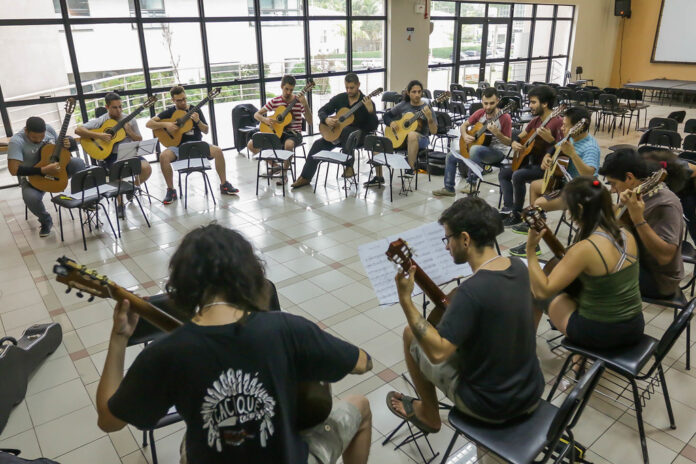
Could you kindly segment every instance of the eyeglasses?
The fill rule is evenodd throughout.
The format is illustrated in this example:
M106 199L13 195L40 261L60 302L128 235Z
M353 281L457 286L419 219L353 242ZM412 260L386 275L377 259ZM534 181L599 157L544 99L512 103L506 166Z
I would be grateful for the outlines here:
M441 239L443 244L446 246L448 245L450 238L454 237L454 236L458 234L454 233L453 234L447 235Z

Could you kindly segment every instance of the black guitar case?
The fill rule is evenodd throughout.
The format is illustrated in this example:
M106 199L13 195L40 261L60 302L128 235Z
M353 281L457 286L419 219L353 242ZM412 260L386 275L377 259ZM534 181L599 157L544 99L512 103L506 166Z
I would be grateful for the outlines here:
M45 359L49 355L55 351L62 341L62 327L57 323L33 325L26 329L19 340L9 337L0 338L0 390L0 433L4 430L13 407L23 400L26 393L29 377Z
M15 449L0 449L0 464L23 464L27 463L40 464L61 464L56 461L51 460L46 458L41 458L30 460L24 459L19 457L20 451Z

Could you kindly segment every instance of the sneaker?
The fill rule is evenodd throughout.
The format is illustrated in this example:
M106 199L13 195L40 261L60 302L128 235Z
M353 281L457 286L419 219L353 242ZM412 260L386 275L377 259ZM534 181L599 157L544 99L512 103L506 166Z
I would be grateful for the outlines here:
M442 188L442 189L433 190L432 192L433 196L446 196L453 197L455 196L455 192L447 189L446 188Z
M163 204L167 205L172 203L177 200L177 192L174 188L170 189L168 188L164 199L163 200Z
M416 174L415 173L413 169L408 169L404 171L404 176L407 177L412 177Z
M235 188L229 181L225 181L224 183L220 185L220 190L221 194L229 195L233 195L239 193L239 189Z
M484 175L489 174L493 172L493 167L490 165L485 165L482 171Z
M125 209L123 204L117 204L116 207L116 213L117 217L121 219L125 219Z
M519 245L510 249L508 253L512 256L523 257L523 258L527 256L526 249L526 243L523 243ZM535 253L537 256L541 255L541 250L539 245L537 245L536 248Z
M504 207L498 211L499 215L504 219L508 217L512 212L512 209L508 207Z
M519 215L515 213L511 213L507 218L503 220L503 223L504 227L511 227L515 225L519 224L523 221L522 220Z
M39 233L39 237L46 237L50 234L52 227L52 222L42 223L41 225Z
M363 184L364 187L378 186L384 184L385 182L384 178L381 176L374 176L374 177Z
M527 235L529 230L529 226L526 222L522 222L522 223L512 226L512 232L523 235Z

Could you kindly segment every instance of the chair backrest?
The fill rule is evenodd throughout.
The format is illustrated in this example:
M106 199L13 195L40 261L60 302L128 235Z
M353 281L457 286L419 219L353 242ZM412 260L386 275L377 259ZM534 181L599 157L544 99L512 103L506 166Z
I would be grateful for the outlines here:
M253 104L239 104L232 108L231 114L235 148L239 150L243 149L246 145L248 141L247 137L248 137L247 133L241 131L242 128L251 126L252 127L256 126L259 123L252 117L258 109Z
M663 359L686 328L693 314L696 303L696 299L692 299L684 310L681 311L676 318L664 333L657 346L655 352L656 364Z
M198 158L210 158L210 146L207 142L201 141L193 141L191 142L187 142L180 145L178 159L182 160Z
M106 107L100 106L95 108L95 118L97 118L107 113L108 111Z
M666 146L675 149L680 148L682 144L682 140L681 135L677 132L669 130L659 129L652 129L648 135L648 144L651 145Z
M599 99L598 100L601 107L605 110L610 110L618 107L618 100L616 95L605 93L599 95Z
M112 182L120 180L128 177L133 178L141 173L141 164L139 158L131 158L126 160L117 161L113 163L109 171L109 180Z
M683 141L683 145L682 148L687 151L696 151L696 134L690 134L685 137Z
M434 114L438 129L437 134L446 134L453 126L452 118L450 116L447 112L439 111L435 111Z
M594 94L591 92L583 90L582 90L575 92L575 100L579 103L586 105L591 105L594 101Z
M633 97L633 93L632 89L626 88L620 88L616 90L616 95L618 99L625 99L627 100L632 98Z
M348 155L348 159L354 159L354 153L362 137L363 133L360 129L352 131L347 138L345 143L341 150L344 154Z
M390 103L397 104L401 102L403 98L402 94L400 92L392 91L387 91L382 93L382 101L386 103Z
M452 92L456 90L460 91L464 89L464 88L461 84L455 83L451 83L450 86L450 91Z
M464 91L462 90L453 90L455 91L451 91L451 100L459 102L465 102L466 100L466 95Z
M591 367L580 379L558 409L547 433L547 438L549 445L547 453L552 453L556 444L566 430L572 429L576 424L586 404L599 380L604 369L604 363L601 361L595 361Z
M466 114L466 110L464 102L454 101L448 101L447 104L447 109L454 114L462 115L462 116Z
M682 111L676 111L669 114L668 117L677 121L677 123L682 123L684 120L686 116L686 111L680 110Z
M477 93L475 88L468 86L467 87L463 87L463 91L465 92L465 96L468 98L476 98Z
M696 164L696 151L684 151L677 155L681 158Z
M607 94L616 95L617 95L618 89L616 88L607 87L603 89L603 93Z
M678 125L676 120L669 118L655 117L650 119L648 124L648 128L655 128L669 130L673 131L677 131Z
M516 95L512 96L506 95L501 98L499 103L498 106L499 108L503 108L507 105L512 101L514 101L516 106L514 112L518 112L519 110L522 106L522 100L520 96Z
M422 91L423 97L427 98L432 100L433 97L431 91L428 89L423 89Z
M483 107L482 103L478 102L474 102L476 103L472 103L469 108L469 113L470 115L474 113L476 111L483 108Z
M282 148L281 140L273 133L266 133L256 132L252 137L252 141L253 145L256 149L263 150L278 150Z
M106 170L100 166L93 166L85 169L74 174L71 179L71 192L75 193L106 184Z
M684 132L687 133L696 133L696 119L690 119L685 122L684 128Z
M385 137L381 137L373 135L369 135L365 137L364 148L372 153L393 153L393 147L392 143L389 139Z

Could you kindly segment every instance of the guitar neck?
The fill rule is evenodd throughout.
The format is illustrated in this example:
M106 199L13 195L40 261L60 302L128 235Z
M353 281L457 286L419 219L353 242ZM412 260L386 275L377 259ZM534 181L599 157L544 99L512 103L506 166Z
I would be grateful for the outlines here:
M117 301L128 300L131 306L131 309L152 324L166 332L170 332L184 324L169 314L163 311L142 298L115 284L109 283L109 291L111 298Z
M52 161L57 161L61 152L63 148L63 142L65 138L71 117L73 113L66 113L61 128L60 132L56 140L54 149L52 155Z
M530 137L527 141L524 146L529 147L534 141L538 134L538 130L546 127L546 126L554 116L552 112L541 124Z
M553 252L554 256L560 259L565 255L566 249L563 245L548 227L549 226L545 226L542 232L542 237L544 241L551 250Z
M437 284L435 284L432 280L412 258L409 264L404 266L406 270L410 268L410 265L415 265L416 269L414 279L417 284L434 304L438 308L444 309L448 306L449 302L447 297Z
M114 131L115 132L119 130L132 120L146 108L146 105L142 104L144 105L139 106L138 108L122 119L121 119L113 129Z

